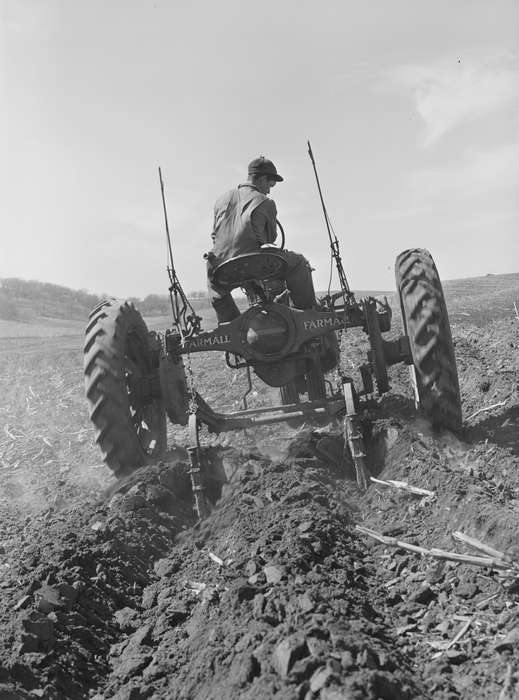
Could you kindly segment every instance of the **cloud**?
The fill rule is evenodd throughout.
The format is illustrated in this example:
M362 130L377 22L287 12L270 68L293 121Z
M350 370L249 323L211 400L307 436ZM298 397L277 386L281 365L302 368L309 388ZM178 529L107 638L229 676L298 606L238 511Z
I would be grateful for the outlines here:
M509 53L498 53L483 59L463 56L453 57L427 65L413 65L401 66L392 71L391 78L399 86L412 91L417 111L425 123L426 131L424 147L430 146L439 140L446 133L462 124L506 108L519 101L519 56Z

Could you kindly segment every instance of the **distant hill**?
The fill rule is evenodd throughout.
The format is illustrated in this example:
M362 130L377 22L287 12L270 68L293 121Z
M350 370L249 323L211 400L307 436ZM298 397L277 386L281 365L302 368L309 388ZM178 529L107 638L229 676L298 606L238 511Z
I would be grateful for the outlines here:
M31 280L29 281L16 278L8 278L0 281L0 318L5 320L20 321L31 321L43 317L55 319L84 319L86 314L100 301L100 297L83 290L77 291L58 285Z
M11 321L31 322L43 318L54 319L77 320L84 321L92 309L109 295L92 294L84 290L74 290L63 286L32 280L24 280L16 278L0 279L0 319ZM142 300L135 298L131 298L145 315L158 315L167 314L170 310L169 297L150 294Z
M63 286L31 280L10 278L0 280L0 320L33 323L42 319L76 321L84 322L91 310L108 295L91 294L85 290L74 290ZM444 281L443 285L451 320L462 320L469 317L474 321L481 315L481 320L488 320L494 316L507 316L514 312L513 303L519 304L519 273L506 274ZM151 294L142 299L131 298L144 316L149 317L171 316L170 296ZM197 313L210 308L205 291L191 292L190 299ZM385 294L391 298L395 311L399 307L394 290L386 292L363 291L356 291L357 298L369 295L378 295Z
M510 317L515 316L514 302L519 308L519 273L511 273L509 274L491 274L481 277L450 280L443 282L444 291L451 322L462 321L469 321L476 324L483 324L495 318Z

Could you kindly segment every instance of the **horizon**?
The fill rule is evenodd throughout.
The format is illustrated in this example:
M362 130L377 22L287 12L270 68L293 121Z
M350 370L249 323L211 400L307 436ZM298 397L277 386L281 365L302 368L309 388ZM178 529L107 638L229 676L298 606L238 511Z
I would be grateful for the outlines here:
M13 279L29 283L35 282L39 284L48 284L75 292L85 293L91 295L100 297L127 298L134 297L143 300L148 296L155 295L168 298L169 294L167 291L164 293L150 292L141 296L133 294L128 295L125 297L119 297L108 292L99 292L84 288L76 288L58 284L48 281L40 280L33 278L29 279L18 277L2 277L0 280L0 290L2 287L2 283L6 280ZM519 269L517 272L499 273L487 273L483 275L445 279L441 278L442 285L452 283L474 280L480 280L489 277L496 277L519 276ZM374 287L372 288L351 288L355 294L367 292L374 293L396 293L396 286L391 289ZM199 290L194 289L184 290L189 299L192 294L207 293L207 289ZM233 295L239 298L246 296L237 289L233 291ZM316 294L324 293L326 290L316 288ZM338 287L332 287L332 291L338 291Z

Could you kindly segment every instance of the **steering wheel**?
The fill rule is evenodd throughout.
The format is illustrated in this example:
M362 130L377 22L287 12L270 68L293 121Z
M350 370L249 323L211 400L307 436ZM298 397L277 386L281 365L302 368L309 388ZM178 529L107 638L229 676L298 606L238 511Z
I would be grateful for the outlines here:
M285 233L283 228L279 220L277 218L276 220L276 224L280 231L281 235L281 245L277 246L280 250L284 250L285 244Z
M280 231L281 237L281 241L279 246L274 243L263 244L261 247L263 249L273 249L284 250L285 242L285 235L284 230L279 220L276 218L276 224Z

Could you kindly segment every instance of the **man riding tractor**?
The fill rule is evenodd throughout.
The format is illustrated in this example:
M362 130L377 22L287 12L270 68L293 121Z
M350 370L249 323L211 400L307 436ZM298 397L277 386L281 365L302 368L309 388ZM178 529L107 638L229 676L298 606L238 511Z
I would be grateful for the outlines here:
M222 195L216 202L214 210L213 250L207 254L209 291L211 301L219 323L228 322L241 315L229 291L219 286L213 280L213 271L220 263L239 255L265 250L269 250L277 236L276 204L268 196L272 187L284 179L278 174L274 163L264 157L259 157L251 162L248 167L248 180ZM286 282L294 307L302 309L314 308L316 302L310 265L304 256L291 251L276 249L276 253L287 262Z
M248 180L222 195L216 202L214 209L213 250L206 254L209 294L219 324L229 322L241 315L229 289L219 285L214 279L214 272L221 263L240 255L264 251L272 251L277 235L277 212L275 202L267 196L275 183L283 181L272 161L262 156L248 164ZM315 295L310 264L304 256L296 252L275 248L276 255L286 260L287 266L284 279L293 306L301 310L319 308ZM332 333L326 343L327 348L322 360L326 372L332 369L338 362L338 349L336 335Z

